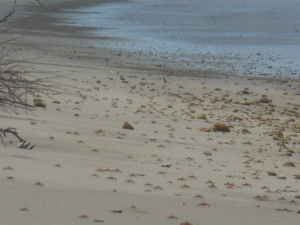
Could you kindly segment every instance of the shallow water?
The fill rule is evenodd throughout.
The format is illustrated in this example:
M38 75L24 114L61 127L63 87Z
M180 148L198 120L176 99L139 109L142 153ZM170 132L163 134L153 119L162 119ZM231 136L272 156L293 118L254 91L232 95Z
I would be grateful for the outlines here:
M65 18L61 23L76 26L87 26L107 29L96 29L88 34L124 38L119 41L113 41L99 42L98 45L116 49L130 51L142 55L163 60L170 66L187 68L212 69L221 72L228 72L236 74L260 75L264 74L286 76L299 76L300 27L300 2L295 0L225 0L140 0L129 3L120 3L102 4L98 6L81 8L74 10L64 10Z

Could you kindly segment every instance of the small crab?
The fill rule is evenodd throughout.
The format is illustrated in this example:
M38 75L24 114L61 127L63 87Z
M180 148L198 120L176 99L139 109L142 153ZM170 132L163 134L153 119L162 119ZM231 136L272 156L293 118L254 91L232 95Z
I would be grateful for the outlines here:
M5 179L9 180L13 180L15 179L11 176L9 176Z
M79 136L79 133L78 132L74 132L73 134Z
M241 185L244 187L252 187L252 185L248 183L245 183Z
M181 181L186 181L188 180L182 177L181 177L176 180Z
M84 214L83 214L79 216L79 218L84 219L88 219L89 217Z
M173 182L172 181L168 181L167 184L173 184Z
M9 166L8 167L4 167L3 170L13 170L15 169Z
M291 204L299 204L294 200L288 202Z
M55 138L52 136L48 138L51 140L53 140Z
M281 194L281 190L279 189L278 189L272 193L276 194Z
M144 186L152 186L152 184L151 183L148 183L144 184Z
M152 191L148 189L143 192L148 192L152 193Z
M215 183L210 180L205 183L207 184L212 184Z
M24 207L20 209L20 211L24 211L29 212L29 209L25 207Z
M253 197L254 199L260 201L264 201L269 199L269 197L265 195L266 196L262 196L256 195L258 196Z
M181 225L193 225L187 221L185 221L180 224Z
M197 181L197 177L193 175L189 176L188 175L188 179L196 179Z
M107 180L116 180L118 179L112 176L109 177L106 177Z
M132 173L132 174L127 175L130 177L137 177L137 174Z
M181 188L188 188L189 190L190 186L186 184L182 185L181 184Z
M96 177L100 177L96 174L91 174L91 176Z
M261 187L262 190L269 190L269 187L265 186Z
M204 196L203 196L199 194L197 196L196 194L193 198L195 199L196 198L204 199Z
M172 215L167 217L169 219L178 219L176 216Z
M98 152L100 151L96 149L92 149L92 152Z
M235 178L231 175L227 175L226 178Z
M38 186L42 186L43 187L44 186L41 182L37 182L33 185Z
M34 122L30 122L31 125L36 125L36 123Z
M277 211L283 211L290 212L294 212L291 210L286 208L280 209L281 208L276 208Z
M124 183L135 183L133 180L129 179L124 181L126 182Z
M161 148L165 148L165 146L163 145L158 145L157 147Z
M199 203L198 206L205 207L210 207L210 205L205 202L201 203Z
M192 160L190 161L195 160L191 157L187 157L186 160Z
M71 132L67 131L69 132L64 133L67 134L71 134Z
M163 171L161 171L156 174L165 175L167 174L167 173Z
M55 164L55 167L63 167L59 164Z
M155 186L157 187L153 187L153 189L158 190L163 190L163 188L159 186Z
M280 201L286 201L288 200L283 197L281 197L277 200Z
M257 176L252 178L256 180L261 180L261 178Z
M81 140L79 140L78 142L79 144L83 144L85 143Z
M218 187L213 184L212 184L208 186L208 188L212 188L217 189L217 188Z
M111 172L115 172L122 173L122 171L117 168L117 169L112 170Z
M63 111L59 108L58 108L55 110L60 112Z

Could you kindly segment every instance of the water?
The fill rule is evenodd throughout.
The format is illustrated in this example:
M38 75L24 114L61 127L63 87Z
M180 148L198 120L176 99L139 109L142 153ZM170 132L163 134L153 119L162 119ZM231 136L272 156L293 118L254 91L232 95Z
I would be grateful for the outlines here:
M123 38L116 41L99 42L99 46L103 46L135 53L164 61L168 66L184 68L192 68L239 74L256 75L299 76L300 24L300 2L296 0L200 0L139 0L129 3L112 3L64 11L68 15L61 23L76 26L88 26L102 29L95 29L88 35L96 35Z

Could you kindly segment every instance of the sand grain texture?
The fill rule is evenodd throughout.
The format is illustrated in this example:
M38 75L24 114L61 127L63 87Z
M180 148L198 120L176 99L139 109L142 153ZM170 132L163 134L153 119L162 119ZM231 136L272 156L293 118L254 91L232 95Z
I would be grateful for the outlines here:
M284 95L285 91L295 93L294 87L299 86L299 79L288 83L276 81L268 82L264 79L233 76L195 76L194 71L185 71L185 76L170 76L170 70L147 68L130 68L117 63L113 67L105 62L105 57L89 58L91 47L78 45L88 40L80 38L60 39L54 35L46 38L29 33L23 44L13 42L10 46L18 51L20 59L27 54L31 59L31 66L37 69L52 71L69 78L59 78L60 83L75 87L48 97L42 95L43 103L48 107L36 109L35 114L25 113L14 115L1 113L1 127L16 127L21 137L35 145L33 150L17 149L18 140L8 134L0 146L0 169L1 207L0 216L2 224L91 224L95 220L104 220L103 224L179 224L186 221L194 225L295 224L299 221L299 205L292 202L298 194L299 186L300 141L298 136L300 127L298 109L299 99L297 95ZM213 126L221 123L231 127L220 132L200 132L200 128ZM125 121L130 121L135 130L121 129ZM267 95L272 104L260 103L261 95ZM237 94L242 87L248 87L251 93ZM282 140L273 139L280 131ZM294 166L283 166L287 162L293 162ZM122 210L122 213L114 213L110 210ZM170 168L160 166L164 164L171 164ZM268 170L277 175L268 175ZM287 201L278 201L282 196ZM292 212L276 209L288 209Z

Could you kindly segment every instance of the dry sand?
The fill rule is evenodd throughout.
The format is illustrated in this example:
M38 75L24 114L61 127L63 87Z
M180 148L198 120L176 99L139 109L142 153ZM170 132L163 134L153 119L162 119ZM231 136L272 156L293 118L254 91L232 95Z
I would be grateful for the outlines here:
M284 82L274 79L249 78L241 76L203 76L204 72L161 70L150 68L134 69L123 66L119 63L104 61L109 56L83 45L87 40L82 38L60 37L56 33L52 35L39 35L30 30L21 43L12 43L10 47L14 50L18 60L26 56L24 64L35 70L53 71L68 78L58 78L62 84L77 87L64 89L58 94L41 97L47 105L46 109L37 108L34 114L21 112L17 115L1 113L1 128L16 127L20 136L36 146L33 150L17 149L18 140L9 134L0 145L0 168L11 166L14 170L0 170L1 206L0 216L2 224L93 224L95 220L104 220L103 224L180 224L186 221L194 225L271 224L299 224L300 200L294 197L300 194L299 181L293 176L300 173L300 141L297 135L300 131L298 107L299 99L298 95L299 81L291 80ZM200 128L213 126L217 121L230 125L231 133L213 132L201 132ZM269 104L258 103L264 94L273 102ZM121 129L126 120L133 126L134 130ZM282 135L267 133L278 129L284 129ZM195 119L198 114L206 114L207 120ZM294 162L295 167L282 166L289 161ZM268 176L267 171L274 171L278 176ZM172 164L170 168L159 167L166 163ZM245 88L249 89L249 94L240 94ZM209 206L197 206L205 201ZM110 210L122 210L122 213L114 213ZM52 100L58 100L61 104L54 104ZM287 209L293 212L281 211L277 209ZM250 133L241 132L245 127ZM28 32L17 30L15 34ZM203 199L193 197L201 194ZM128 83L122 82L121 75ZM287 179L277 179L283 175ZM121 172L111 171L118 168ZM88 218L79 218L85 214ZM131 179L134 183L125 182ZM42 185L35 185L39 181Z

